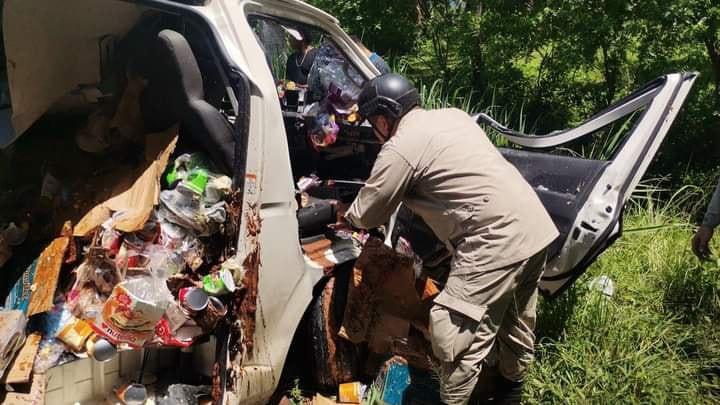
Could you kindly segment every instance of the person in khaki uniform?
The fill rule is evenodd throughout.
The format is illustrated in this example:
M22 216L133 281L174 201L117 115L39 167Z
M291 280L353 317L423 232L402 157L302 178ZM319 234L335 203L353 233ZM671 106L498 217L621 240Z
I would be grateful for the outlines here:
M538 282L545 265L547 247L559 234L536 194L513 165L506 161L471 117L463 111L455 109L425 110L419 107L419 96L412 84L400 75L386 74L376 78L366 84L359 98L359 113L372 124L376 136L383 144L369 179L345 214L346 220L355 227L367 229L385 224L401 202L423 218L437 236L453 253L449 280L431 308L429 330L434 353L441 362L441 397L446 404L463 404L468 402L478 380L483 361L493 348L497 346L498 370L502 377L495 397L496 403L519 403L524 375L533 357L534 335Z

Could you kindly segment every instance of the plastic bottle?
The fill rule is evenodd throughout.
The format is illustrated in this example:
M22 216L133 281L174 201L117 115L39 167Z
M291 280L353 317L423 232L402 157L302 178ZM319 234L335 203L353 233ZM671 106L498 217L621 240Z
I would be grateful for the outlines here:
M199 231L204 228L202 195L207 184L207 172L203 169L195 169L187 178L183 180L172 190L163 191L160 195L160 200L172 215L172 218L165 218L181 226Z

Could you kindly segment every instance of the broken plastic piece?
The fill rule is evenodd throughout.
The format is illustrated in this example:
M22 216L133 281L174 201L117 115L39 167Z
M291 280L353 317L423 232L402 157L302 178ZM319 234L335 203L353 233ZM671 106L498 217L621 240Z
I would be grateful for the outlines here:
M601 275L591 280L588 286L591 290L597 291L601 293L605 296L609 298L613 296L615 291L615 286L613 280L609 277L605 275Z

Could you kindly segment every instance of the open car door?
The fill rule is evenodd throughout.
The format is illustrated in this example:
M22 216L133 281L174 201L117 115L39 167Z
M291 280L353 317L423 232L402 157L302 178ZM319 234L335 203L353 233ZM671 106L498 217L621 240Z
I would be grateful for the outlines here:
M550 247L548 264L540 284L540 291L547 296L555 296L567 288L621 235L624 206L657 152L696 78L697 73L675 73L658 78L574 128L539 136L522 134L503 126L486 114L477 115L478 123L487 124L520 148L501 148L502 153L522 174L534 188L560 231L560 235ZM595 160L549 154L539 150L557 147L595 132L635 113L637 117L632 128L619 145L610 160Z

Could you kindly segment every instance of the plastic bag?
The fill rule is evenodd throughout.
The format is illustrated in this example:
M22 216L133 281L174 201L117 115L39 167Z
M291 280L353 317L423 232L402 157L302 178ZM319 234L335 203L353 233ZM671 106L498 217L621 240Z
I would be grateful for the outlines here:
M317 150L330 146L336 142L340 129L335 120L334 114L322 113L315 118L315 123L313 127L310 131L310 139L313 147Z
M124 277L120 272L115 262L109 259L107 250L100 248L90 248L85 261L76 269L76 281L72 290L80 290L89 286L93 287L101 294L105 295L109 294L112 290Z
M93 286L86 286L77 290L72 290L68 295L68 308L72 313L75 316L81 319L91 320L96 318L101 312L103 307L104 301Z
M205 204L214 204L226 198L232 192L232 180L227 176L211 176L209 181L207 184L205 191Z
M165 176L166 182L170 188L174 188L179 182L183 180L195 169L202 169L207 170L211 169L209 161L206 156L200 153L194 153L190 154L183 154L177 157L173 163L169 166Z
M53 338L41 341L33 366L33 372L36 374L44 374L48 370L58 364L58 362L65 351L65 345L61 342Z

